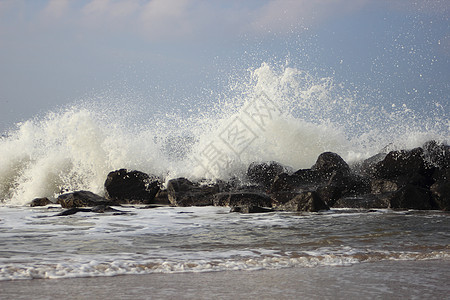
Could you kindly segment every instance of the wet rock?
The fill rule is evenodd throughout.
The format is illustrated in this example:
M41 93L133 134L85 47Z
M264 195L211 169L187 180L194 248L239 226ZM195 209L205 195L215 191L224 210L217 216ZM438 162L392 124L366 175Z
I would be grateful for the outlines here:
M41 206L45 206L53 203L46 197L42 197L44 198L36 198L31 201L30 206L33 207Z
M315 171L321 175L325 178L330 178L334 173L349 174L350 172L350 168L348 164L337 154L332 152L325 152L320 154L315 164L311 168L311 170Z
M354 197L344 197L339 199L334 203L333 208L346 208L367 209L385 209L389 208L389 195L383 194L373 195L369 194L369 195Z
M89 191L75 191L75 192L63 194L57 198L57 203L61 205L61 207L65 208L84 207L92 207L100 205L114 205L114 203L100 196Z
M422 146L424 154L424 159L430 164L440 169L446 169L450 168L450 146L432 140L427 142Z
M121 211L110 207L111 206L103 205L99 205L91 208L84 208L76 207L70 208L54 216L66 216L75 214L79 212L85 212L102 213L111 212L115 215L119 215L128 214L128 212Z
M152 202L160 188L160 181L158 177L134 170L132 172L125 169L121 169L109 173L105 182L105 197L110 200L120 203L139 203L148 204Z
M312 191L308 192L294 193L293 192L291 200L277 207L277 210L301 212L317 212L323 210L329 210L328 206L321 198L317 192Z
M240 205L236 206L232 206L230 210L230 212L237 212L246 214L253 213L264 213L273 212L274 210L269 208L252 205Z
M167 185L168 198L171 205L176 206L204 206L213 205L213 195L219 192L219 187L217 184L213 184L199 185L198 183L194 183L185 178L177 178L169 181Z
M287 168L280 164L271 160L270 162L254 162L249 165L247 172L247 176L251 183L257 184L262 186L267 190L271 185L276 176L281 173L286 172Z
M259 192L252 192L249 191L245 192L230 192L218 193L214 195L213 202L215 206L228 206L232 207L237 206L262 207L271 207L271 201L270 197L266 194Z
M380 194L397 191L399 187L397 183L397 182L389 180L380 179L376 179L371 181L371 193L374 194Z
M430 190L432 194L432 198L437 207L442 210L446 211L450 211L450 168L444 170L440 170L433 175L436 179L435 184L431 185Z
M389 201L390 203L389 207L393 209L408 209L427 210L435 208L432 204L431 199L431 192L428 190L414 185L408 184L392 194Z
M389 152L383 160L374 165L372 174L375 178L380 179L397 180L401 177L410 177L416 174L426 174L428 169L430 168L429 164L425 162L424 158L423 149L419 148L416 148L411 150L405 150L393 151Z

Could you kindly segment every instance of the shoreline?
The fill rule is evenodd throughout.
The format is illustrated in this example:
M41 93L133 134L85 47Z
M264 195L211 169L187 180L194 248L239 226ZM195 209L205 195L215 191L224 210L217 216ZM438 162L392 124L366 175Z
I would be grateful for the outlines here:
M450 260L428 260L426 261L385 261L355 264L350 266L340 267L325 266L310 268L297 267L271 270L247 271L227 271L196 273L165 273L141 275L124 275L109 277L96 277L0 281L0 292L3 299L62 299L70 297L70 299L122 299L126 298L141 299L272 299L369 299L375 298L392 299L402 298L443 299L450 291L447 281L449 277Z

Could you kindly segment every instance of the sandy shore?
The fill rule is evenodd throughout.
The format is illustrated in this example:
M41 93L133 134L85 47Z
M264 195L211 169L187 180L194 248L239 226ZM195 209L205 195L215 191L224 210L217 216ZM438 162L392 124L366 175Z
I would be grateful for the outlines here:
M449 299L450 289L448 282L450 278L450 261L411 261L407 262L385 261L386 262L367 263L344 267L289 268L278 270L212 272L204 273L157 274L143 275L132 275L107 277L60 279L45 279L6 281L0 282L0 299L7 299L377 299Z

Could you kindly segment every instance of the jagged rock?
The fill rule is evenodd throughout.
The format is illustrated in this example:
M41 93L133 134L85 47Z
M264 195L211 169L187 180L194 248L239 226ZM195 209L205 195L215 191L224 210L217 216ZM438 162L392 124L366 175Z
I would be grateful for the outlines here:
M215 206L228 206L232 207L237 206L242 206L265 207L271 207L271 201L270 197L266 194L259 192L253 192L247 191L245 192L224 192L215 194L214 197L213 202Z
M193 183L185 178L170 179L167 185L168 198L171 205L176 206L204 206L213 205L213 195L219 192L219 187L217 184L205 185L202 186L197 183Z
M277 175L281 173L286 172L286 168L277 162L272 161L270 162L254 162L249 165L247 172L247 176L251 182L262 186L266 189L270 187L273 181Z
M105 198L121 203L142 203L147 204L152 203L153 200L160 188L160 182L158 178L139 171L129 171L125 169L121 169L109 173L105 182Z
M277 210L289 211L293 211L297 212L301 211L306 212L317 212L323 210L330 210L326 203L322 200L317 192L313 191L308 192L294 193L293 192L291 200L277 207Z
M334 173L349 174L350 172L350 168L348 164L337 154L332 152L325 152L320 154L315 164L311 168L311 170L315 171L321 175L326 178L330 178Z
M89 191L75 191L75 192L63 194L57 198L57 203L61 205L63 208L86 207L92 207L100 205L114 205L114 203L100 196Z
M36 198L31 201L30 206L32 207L41 206L45 206L52 203L47 197L42 197L44 198Z

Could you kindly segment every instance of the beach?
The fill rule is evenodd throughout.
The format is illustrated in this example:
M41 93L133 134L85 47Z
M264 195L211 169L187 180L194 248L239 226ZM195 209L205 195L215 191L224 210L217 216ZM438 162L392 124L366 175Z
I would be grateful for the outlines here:
M384 261L373 263L364 263L340 267L328 266L308 268L297 267L271 270L247 271L232 271L189 273L133 275L106 277L51 279L17 280L0 282L1 299L169 299L449 299L450 260L430 260L428 261Z

